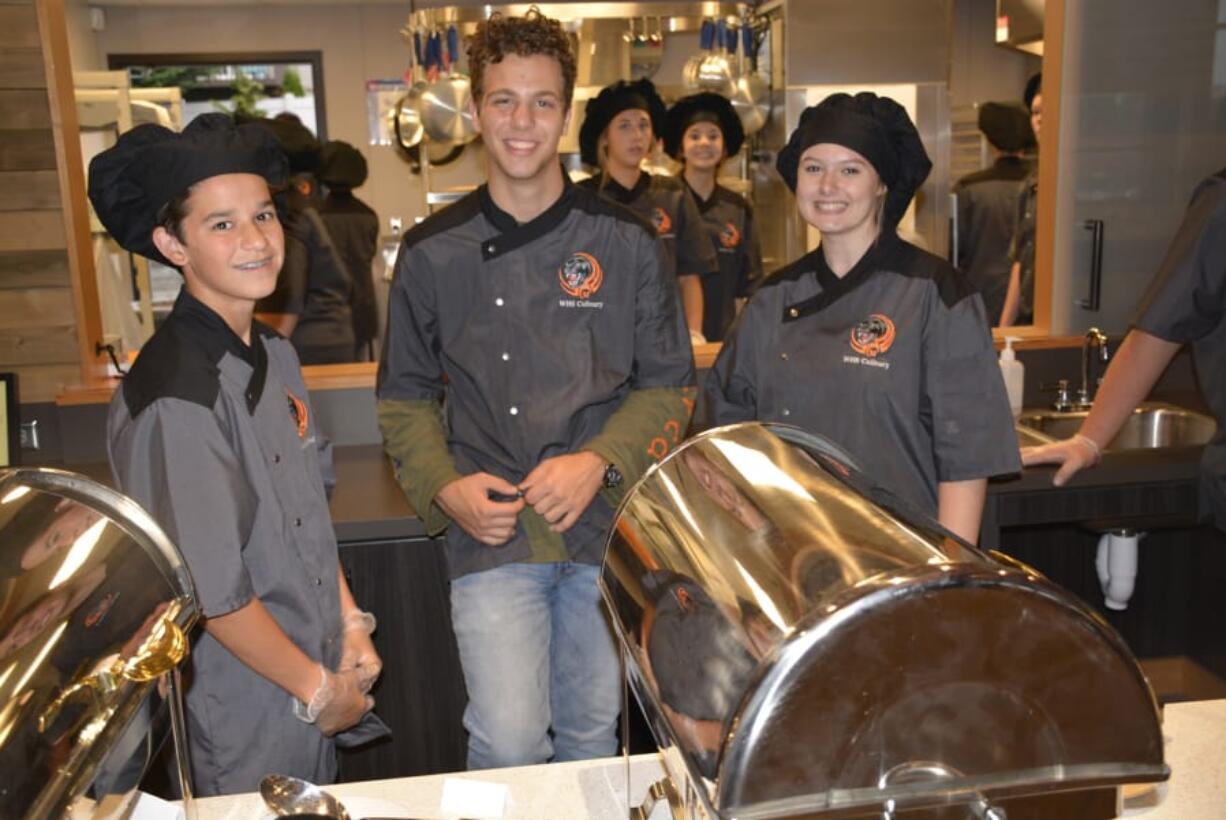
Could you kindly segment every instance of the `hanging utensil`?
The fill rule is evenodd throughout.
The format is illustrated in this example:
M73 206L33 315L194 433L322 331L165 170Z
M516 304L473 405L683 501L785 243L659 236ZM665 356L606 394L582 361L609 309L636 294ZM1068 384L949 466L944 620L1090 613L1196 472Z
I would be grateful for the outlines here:
M697 87L701 90L713 92L729 98L732 94L734 83L731 65L726 52L727 34L727 22L721 18L716 25L713 43L714 49L699 64L697 75Z
M422 95L420 109L427 140L464 145L476 137L476 130L473 124L470 105L471 95L470 79L462 74L450 72L445 76L432 82ZM452 26L447 33L447 50L445 61L448 66L454 66L458 58L459 32ZM441 65L444 61L442 37L436 32L432 39Z
M750 24L746 22L740 28L744 49L742 58L744 69L736 79L730 97L734 110L741 122L746 135L754 134L762 128L769 119L770 109L770 90L768 84L756 69L756 45Z
M420 30L414 29L410 41L410 67L407 73L408 91L398 101L394 110L393 123L394 131L397 142L401 148L407 150L417 145L425 134L418 108L420 97L425 88L421 64L422 56Z
M715 28L713 23L709 20L704 19L701 23L699 41L699 49L698 53L690 57L683 67L682 73L685 86L690 89L695 90L699 88L698 78L700 65L708 55L715 36Z

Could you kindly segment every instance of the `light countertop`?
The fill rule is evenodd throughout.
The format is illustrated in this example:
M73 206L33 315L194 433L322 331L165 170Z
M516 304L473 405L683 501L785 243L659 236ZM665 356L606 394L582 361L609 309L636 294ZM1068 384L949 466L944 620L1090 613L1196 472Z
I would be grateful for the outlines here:
M597 760L336 785L327 789L340 799L350 801L355 809L365 807L400 816L442 820L458 817L441 806L445 782L463 778L506 786L504 820L626 820L627 761L621 757ZM1173 773L1168 783L1128 791L1124 816L1155 820L1221 820L1226 804L1226 700L1175 703L1165 708L1164 729L1167 762ZM198 803L198 820L247 820L267 815L257 794L202 799ZM656 755L639 755L629 760L630 802L640 804L649 785L664 774ZM659 804L651 818L666 819L667 807Z

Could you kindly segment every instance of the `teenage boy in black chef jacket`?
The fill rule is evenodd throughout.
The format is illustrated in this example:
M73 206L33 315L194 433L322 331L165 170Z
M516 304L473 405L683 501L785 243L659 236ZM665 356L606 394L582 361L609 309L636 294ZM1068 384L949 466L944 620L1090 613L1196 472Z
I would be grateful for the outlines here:
M360 741L380 732L369 693L381 665L369 637L374 618L357 608L341 571L325 493L325 477L331 477L330 449L316 428L294 350L287 340L252 319L256 301L273 290L284 255L284 235L270 188L285 183L286 160L269 133L254 125L236 126L225 114L207 114L194 119L180 135L158 125L139 125L90 163L89 196L101 221L124 248L180 269L185 283L170 315L144 347L110 404L107 453L119 487L146 508L181 550L193 578L204 620L204 634L193 642L186 699L191 770L198 796L252 791L269 771L329 782L337 775L334 742Z
M405 234L390 295L387 337L378 379L379 421L400 482L431 535L446 531L453 620L470 701L465 714L471 769L612 755L620 688L618 657L596 587L605 535L619 494L681 437L688 421L694 376L689 340L671 271L651 227L624 208L568 182L557 157L557 145L570 117L576 63L562 26L533 9L523 18L495 16L479 27L469 44L474 116L487 150L487 184Z

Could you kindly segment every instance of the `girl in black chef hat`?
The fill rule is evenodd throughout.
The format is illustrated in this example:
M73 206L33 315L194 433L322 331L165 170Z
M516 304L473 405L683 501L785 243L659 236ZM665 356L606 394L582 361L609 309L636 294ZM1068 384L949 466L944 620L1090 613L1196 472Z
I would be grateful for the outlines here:
M719 266L714 251L704 233L701 216L683 184L671 176L649 173L641 169L642 162L650 155L664 126L666 107L650 80L643 79L631 82L620 81L605 88L587 103L579 137L582 162L599 169L599 174L580 183L628 207L650 222L666 247L673 262L692 342L703 343L703 286L699 279L716 273Z
M937 518L948 530L973 543L977 539L988 477L1021 469L1013 423L981 298L947 262L899 238L896 227L932 166L907 111L888 97L836 94L805 110L775 166L795 195L800 216L821 235L820 246L770 277L751 299L723 347L705 385L707 421L718 424L757 419L794 424L824 436L850 452L862 473L887 491Z
M726 159L739 153L744 141L744 128L727 98L711 92L703 92L682 98L670 108L665 119L663 137L666 153L683 164L681 177L698 206L705 232L718 260L719 273L702 278L704 302L703 334L709 342L721 340L754 284L761 276L761 256L751 208L747 200L717 182L719 170Z

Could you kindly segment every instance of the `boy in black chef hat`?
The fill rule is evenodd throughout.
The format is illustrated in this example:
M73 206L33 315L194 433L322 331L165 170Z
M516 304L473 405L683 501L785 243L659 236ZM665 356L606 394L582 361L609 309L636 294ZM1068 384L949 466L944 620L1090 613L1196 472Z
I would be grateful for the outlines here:
M587 103L579 137L582 161L600 172L580 184L630 208L650 223L666 247L673 263L692 343L698 344L707 341L702 332L704 312L702 278L717 273L719 265L709 240L704 236L701 217L695 203L681 183L672 177L643 171L640 166L653 150L659 136L663 134L667 108L649 79L619 81L605 88Z
M91 162L88 193L101 221L124 248L179 268L185 283L169 317L147 343L112 400L108 420L108 453L118 486L147 509L182 551L193 578L205 626L190 655L192 681L186 696L192 776L199 795L252 791L270 770L328 783L337 774L332 736L357 725L345 738L356 742L380 732L368 693L381 667L370 637L374 618L357 609L341 571L327 504L325 477L331 475L330 453L314 422L294 349L273 331L252 319L255 302L272 291L284 255L284 238L272 192L286 181L286 159L264 128L235 124L224 114L205 114L179 134L157 125L139 125Z
M745 138L743 127L730 102L722 96L710 91L684 97L670 108L665 118L663 136L666 153L684 165L681 177L698 206L706 233L718 260L719 272L703 278L703 334L707 341L720 341L756 281L761 278L761 255L751 207L745 198L718 184L718 173L724 160L739 153Z

